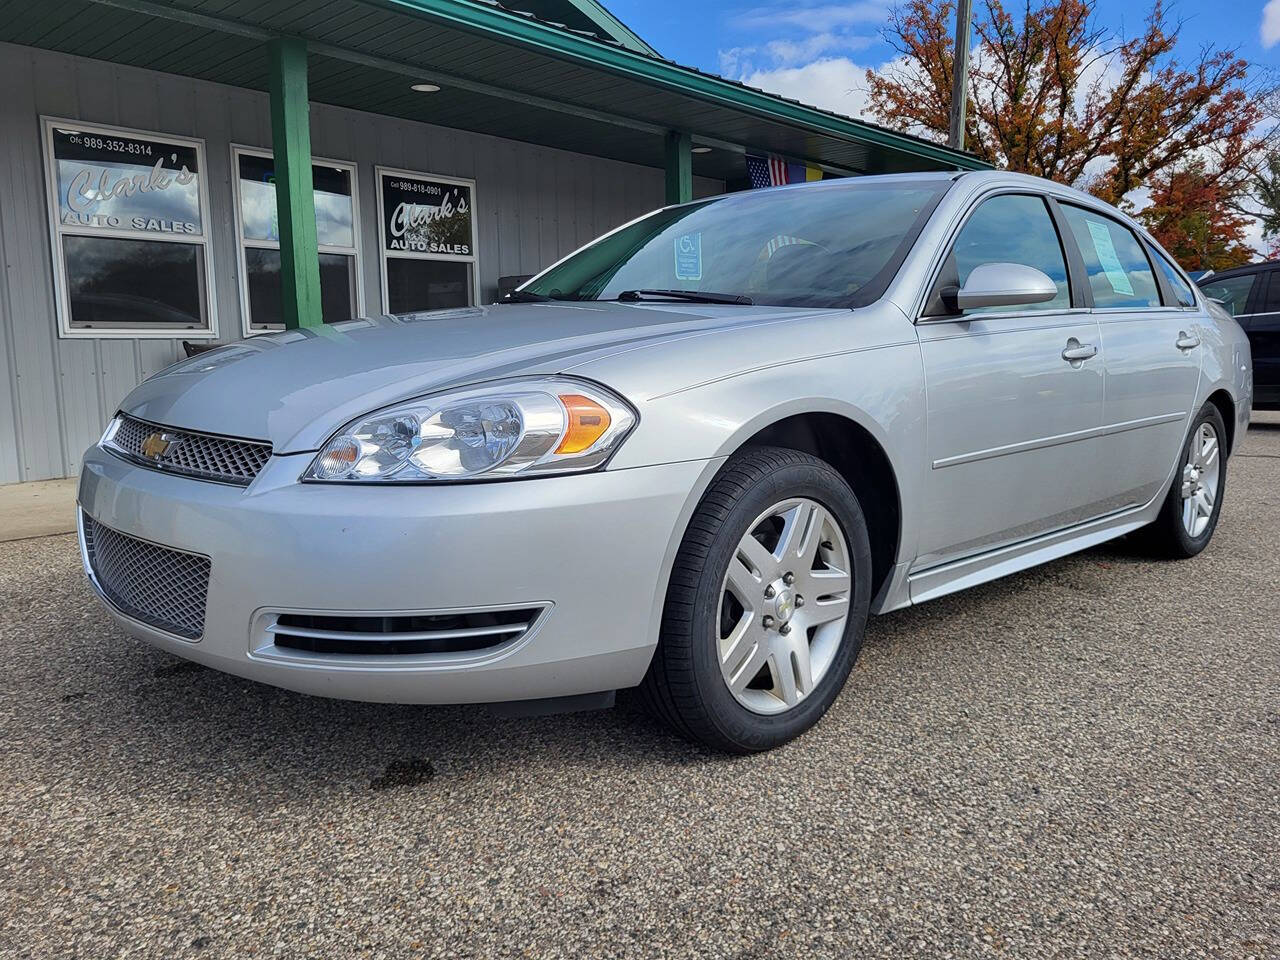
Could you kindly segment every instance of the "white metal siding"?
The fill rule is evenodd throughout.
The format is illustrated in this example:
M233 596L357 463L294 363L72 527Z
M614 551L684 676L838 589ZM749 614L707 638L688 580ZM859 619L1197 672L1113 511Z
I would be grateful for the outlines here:
M136 384L181 356L181 341L58 339L38 117L48 115L205 139L211 211L209 216L220 341L238 338L241 326L230 144L271 147L268 97L253 91L0 43L0 260L5 266L0 288L0 484L76 475L83 451L96 440L121 399ZM313 103L311 128L314 155L358 163L364 296L367 312L381 311L374 169L376 164L476 180L481 287L486 302L496 297L498 277L533 273L610 228L663 203L665 181L661 170ZM697 178L694 191L701 197L723 191L722 182Z

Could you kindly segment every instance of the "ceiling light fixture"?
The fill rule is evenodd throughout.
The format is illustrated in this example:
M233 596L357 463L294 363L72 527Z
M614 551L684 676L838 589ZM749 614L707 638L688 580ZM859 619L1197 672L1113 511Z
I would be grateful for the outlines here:
M411 90L422 93L433 93L438 92L442 89L439 85L432 83L427 83L416 83L411 86Z
M712 148L708 146L696 146L691 149L691 153L698 154L706 154L712 152Z

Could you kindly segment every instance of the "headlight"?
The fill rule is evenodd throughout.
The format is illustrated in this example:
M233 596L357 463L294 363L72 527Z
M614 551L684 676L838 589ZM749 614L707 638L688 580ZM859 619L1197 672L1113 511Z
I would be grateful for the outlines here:
M603 465L636 423L636 414L624 401L597 385L558 377L500 382L405 402L350 423L322 448L304 475L303 480L412 482L494 479L587 471Z

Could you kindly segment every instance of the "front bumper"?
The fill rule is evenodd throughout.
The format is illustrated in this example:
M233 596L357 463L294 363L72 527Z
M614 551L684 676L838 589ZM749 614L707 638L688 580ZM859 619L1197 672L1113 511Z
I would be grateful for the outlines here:
M296 691L343 699L411 703L498 702L572 696L635 686L647 670L656 642L667 575L688 515L718 463L705 461L487 484L386 487L297 483L312 455L277 456L247 489L199 481L133 465L95 446L85 456L78 496L81 511L119 533L211 558L204 633L191 642L131 618L107 601L86 562L86 570L112 616L129 634L183 657L223 671ZM546 605L535 629L510 644L468 653L367 656L280 651L262 631L272 611L386 616Z

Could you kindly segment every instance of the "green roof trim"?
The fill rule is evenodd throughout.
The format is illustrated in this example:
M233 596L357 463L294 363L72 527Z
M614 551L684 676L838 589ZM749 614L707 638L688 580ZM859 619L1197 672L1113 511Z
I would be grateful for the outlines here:
M565 0L598 25L605 34L616 40L626 48L651 56L659 56L658 52L614 15L601 3L591 0Z
M772 120L782 121L831 136L881 146L955 169L988 169L992 166L974 155L776 96L741 84L626 48L589 39L474 0L362 0L370 5L407 14L424 16L462 30L493 39L516 40L549 55L592 68L614 72L671 91L683 93Z

